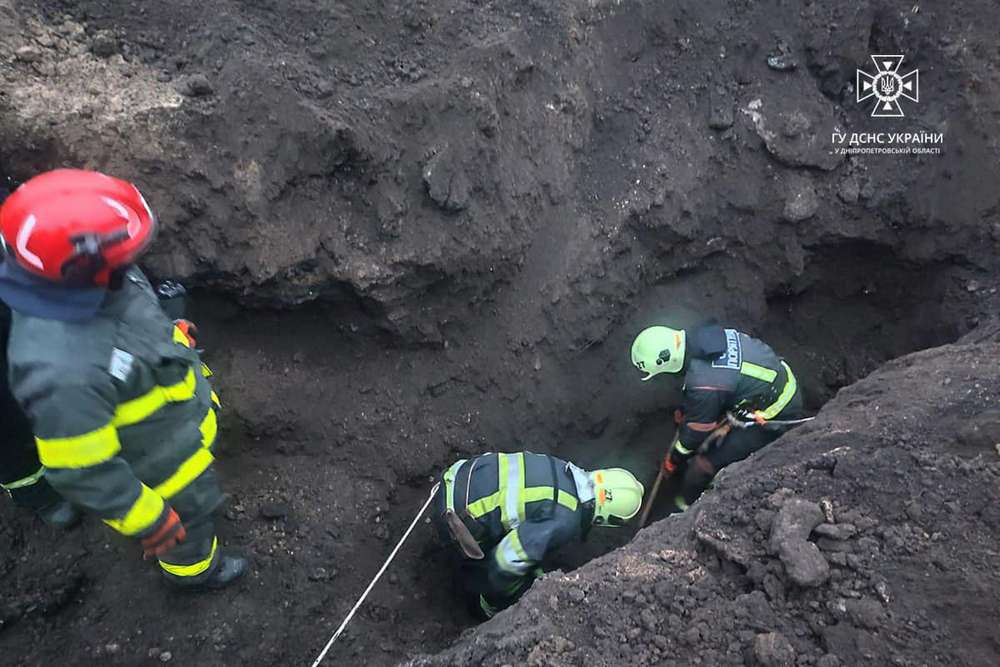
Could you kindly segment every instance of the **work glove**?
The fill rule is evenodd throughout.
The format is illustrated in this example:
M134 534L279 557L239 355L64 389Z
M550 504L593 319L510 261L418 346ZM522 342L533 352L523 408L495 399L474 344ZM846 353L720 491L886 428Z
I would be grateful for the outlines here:
M663 469L667 476L673 475L677 470L677 464L673 461L671 457L672 453L672 448L665 456L663 462Z
M171 508L156 530L150 535L141 540L144 559L157 558L176 546L186 539L186 531L176 512Z
M180 333L186 341L187 347L195 349L197 345L195 338L198 332L198 328L191 321L184 319L178 319L173 322L176 331L180 331ZM177 335L175 331L175 340L177 340Z

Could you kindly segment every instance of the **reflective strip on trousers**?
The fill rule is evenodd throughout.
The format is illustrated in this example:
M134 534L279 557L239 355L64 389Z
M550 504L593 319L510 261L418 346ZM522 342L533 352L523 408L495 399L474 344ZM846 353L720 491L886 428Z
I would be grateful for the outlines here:
M197 378L193 368L189 368L183 380L173 385L167 386L155 386L148 392L142 396L120 404L116 409L113 425L117 427L129 426L143 421L168 404L183 402L191 399L195 396L197 387Z
M8 491L12 491L34 485L44 476L45 470L44 466L42 466L33 474L23 478L4 484L0 484L0 487Z
M520 576L531 569L531 564L525 551L520 541L518 533L515 530L508 533L496 548L496 560L499 567L506 572Z
M795 377L790 368L783 360L782 365L786 371L787 379L785 386L777 399L774 403L763 410L755 412L755 416L759 415L766 420L774 418L786 407L793 397L797 388L797 383Z
M208 557L190 565L181 565L171 564L161 560L159 562L160 567L166 572L177 577L194 577L204 573L212 565L217 549L217 537L213 537L212 545Z
M160 517L164 508L164 502L161 496L147 486L143 484L139 496L125 516L120 519L104 519L105 523L117 531L125 535L135 535L149 529Z
M105 462L120 453L121 447L116 428L112 424L108 425L84 434L70 437L45 439L35 437L40 461L47 468L54 468L72 469L90 467Z

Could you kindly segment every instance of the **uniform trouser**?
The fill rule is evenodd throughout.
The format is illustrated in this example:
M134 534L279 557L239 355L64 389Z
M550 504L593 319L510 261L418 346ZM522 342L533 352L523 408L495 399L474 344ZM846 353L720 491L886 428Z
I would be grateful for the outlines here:
M709 447L708 451L700 452L688 462L685 470L681 492L675 503L681 509L695 502L711 483L718 471L733 463L743 460L772 442L790 429L779 425L767 426L752 425L745 428L734 427L720 443ZM797 391L789 403L774 419L778 421L796 419L803 415L803 404L801 391Z
M486 620L498 612L509 607L518 601L531 586L534 580L534 574L512 579L502 591L487 583L489 579L487 560L471 560L460 556L456 556L460 561L458 568L460 582L467 609L472 615L481 620Z
M186 539L159 558L160 567L168 580L179 586L188 586L201 584L212 575L219 563L220 555L215 529L213 514L221 503L223 498L214 468L209 467L189 485L167 501L177 513L186 530Z
M61 496L50 486L44 476L44 471L37 457L37 451L33 441L26 444L8 441L0 444L0 484L9 494L16 506L38 511L54 505L62 500Z

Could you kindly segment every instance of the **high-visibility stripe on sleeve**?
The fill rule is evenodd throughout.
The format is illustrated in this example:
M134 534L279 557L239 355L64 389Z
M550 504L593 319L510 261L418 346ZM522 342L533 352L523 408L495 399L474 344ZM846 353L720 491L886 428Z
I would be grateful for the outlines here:
M185 488L214 463L214 456L207 448L201 448L181 465L175 473L162 483L155 487L154 491L163 498L170 499Z
M495 558L498 566L506 572L520 576L531 569L532 565L520 541L518 533L514 530L508 533L498 545Z
M184 379L174 385L166 386L155 386L148 392L142 396L120 404L116 410L113 424L118 427L128 426L142 422L167 404L182 402L192 399L196 393L197 381L194 369L190 367Z
M797 381L790 367L782 360L782 365L786 371L787 377L786 383L778 398L774 403L763 410L755 412L755 416L759 415L766 420L772 419L776 416L786 407L793 397L797 388Z
M689 504L687 503L685 499L682 495L678 495L674 501L675 506L681 511L685 511L689 508Z
M217 549L217 537L213 537L212 545L209 555L204 559L192 564L186 565L179 565L168 563L162 560L159 561L159 565L165 572L178 577L194 577L206 572L213 563Z
M206 470L215 460L210 448L215 439L217 431L217 424L215 412L210 409L200 425L202 437L202 446L190 457L166 480L154 488L155 492L165 499L170 499L185 488Z
M740 368L740 374L748 376L760 380L769 384L774 382L777 376L777 371L747 361L743 361Z
M210 408L199 426L202 440L201 441L203 447L207 449L213 445L216 439L218 429L217 416L214 410Z
M34 485L44 476L45 470L44 466L28 476L5 484L0 484L0 487L8 491L12 491Z
M40 462L47 468L85 468L105 462L117 455L121 448L116 428L112 423L103 427L78 436L59 438L36 438Z
M138 498L123 518L119 519L105 519L105 523L124 535L135 535L149 529L160 517L164 508L164 502L161 496L145 485L142 485L142 489Z

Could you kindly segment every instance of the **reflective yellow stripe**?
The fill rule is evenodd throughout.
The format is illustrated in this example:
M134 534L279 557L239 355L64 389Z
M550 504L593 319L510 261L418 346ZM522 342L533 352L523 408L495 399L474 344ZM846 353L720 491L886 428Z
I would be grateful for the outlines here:
M217 538L213 537L211 549L207 558L190 565L179 565L171 564L161 560L159 562L160 567L168 573L178 577L192 577L197 576L207 571L212 564L217 550Z
M507 454L498 453L498 496L503 496L504 492L507 488L509 463ZM505 529L509 529L510 525L510 515L507 503L501 503L501 522Z
M209 409L207 414L199 426L199 428L202 438L202 446L207 449L211 447L214 443L217 435L217 417L214 409Z
M35 473L26 477L4 484L0 484L0 488L10 491L34 485L44 476L45 470L44 466L38 469Z
M689 505L684 498L684 497L679 495L675 498L674 503L676 507L682 511L686 511L689 507Z
M446 502L446 509L454 511L455 507L454 502L454 486L455 478L460 468L467 461L463 459L456 462L445 472L443 479L445 484Z
M149 487L142 485L142 492L123 519L104 520L105 523L124 535L135 535L151 527L159 518L163 512L164 504L163 499Z
M170 499L185 488L207 469L214 461L214 457L209 448L214 441L217 431L216 414L210 409L200 426L202 437L202 447L190 457L166 480L154 488L155 492L165 499Z
M679 439L675 441L674 450L683 455L691 455L692 451L684 446Z
M524 490L523 494L524 504L538 501L551 500L553 496L553 488L549 486L531 487ZM563 506L572 511L576 511L578 504L577 499L564 490L560 489L558 493L558 503Z
M162 498L170 499L185 488L208 468L214 462L214 456L208 449L202 448L184 462L173 475L154 489Z
M469 513L472 517L477 519L494 510L500 506L501 493L498 491L469 504L467 508Z
M144 395L121 404L117 407L113 423L117 427L129 426L143 421L169 403L183 402L192 399L196 392L197 381L194 369L190 368L182 381L168 387L155 386Z
M781 393L776 401L770 406L763 410L755 412L755 415L759 415L766 419L772 419L780 413L789 403L796 392L797 384L795 377L790 368L784 361L781 362L787 374L787 381Z
M191 348L191 344L189 339L180 328L176 325L174 325L173 330L173 342L180 344L188 348Z
M46 439L35 437L40 461L47 468L82 468L97 465L114 457L121 449L116 428L112 423L90 432L73 437Z
M203 361L201 364L201 372L203 377L207 378L211 378L214 374L208 366Z
M767 383L773 383L777 376L777 372L750 362L745 361L741 363L740 373L749 376Z

